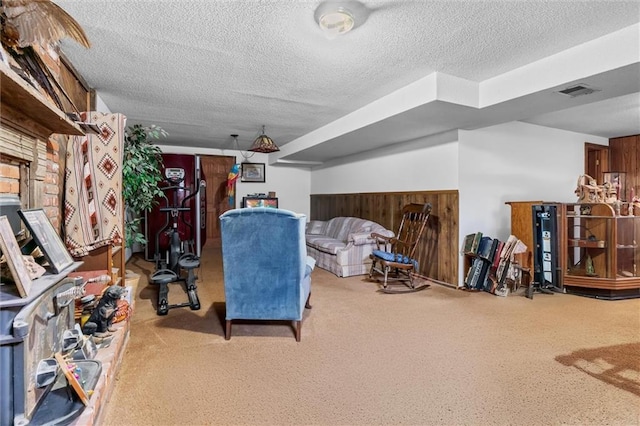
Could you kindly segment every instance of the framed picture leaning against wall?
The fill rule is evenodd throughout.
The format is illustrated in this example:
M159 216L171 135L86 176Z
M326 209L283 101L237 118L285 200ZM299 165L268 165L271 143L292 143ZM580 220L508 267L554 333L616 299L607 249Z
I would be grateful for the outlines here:
M28 297L31 287L32 282L23 258L21 250L12 229L7 216L0 216L0 249L4 255L10 272L19 294L21 298Z
M31 209L29 210L19 210L18 212L35 241L41 249L53 272L57 274L74 263L73 259L67 250L65 244L55 230L43 209Z

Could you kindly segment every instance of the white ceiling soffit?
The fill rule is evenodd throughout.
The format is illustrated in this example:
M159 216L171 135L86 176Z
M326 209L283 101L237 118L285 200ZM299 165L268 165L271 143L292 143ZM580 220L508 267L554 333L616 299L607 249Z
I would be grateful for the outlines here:
M582 133L605 137L611 137L611 135L623 136L640 134L640 91L627 95L587 104L551 113L542 114L522 121L543 126L573 131L580 128ZM597 116L607 117L608 121L592 120Z
M368 11L365 21L348 34L328 41L317 27L313 15L319 0L228 1L54 0L81 23L93 45L89 50L64 40L63 51L112 111L125 113L129 123L158 124L170 133L167 144L207 148L234 149L231 134L238 134L240 143L247 146L260 132L262 124L282 150L269 155L269 162L312 164L458 129L471 129L516 120L607 137L640 133L637 117L640 86L640 1L544 1L540 0L482 1L362 1ZM592 94L573 98L556 93L579 83L600 89Z

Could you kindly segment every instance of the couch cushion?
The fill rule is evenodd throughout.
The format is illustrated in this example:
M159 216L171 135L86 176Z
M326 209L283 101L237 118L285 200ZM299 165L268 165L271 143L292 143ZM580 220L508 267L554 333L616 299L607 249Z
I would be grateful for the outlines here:
M372 252L373 256L377 257L386 261L400 263L409 264L413 264L414 268L418 270L418 262L414 259L408 257L398 253L392 253L380 250L373 250Z
M314 248L319 251L335 255L338 251L346 247L346 244L342 241L331 238L324 236L306 235L306 244Z
M329 223L325 235L338 240L346 242L350 233L354 233L371 232L372 227L375 223L368 220L355 217L336 217L328 221Z

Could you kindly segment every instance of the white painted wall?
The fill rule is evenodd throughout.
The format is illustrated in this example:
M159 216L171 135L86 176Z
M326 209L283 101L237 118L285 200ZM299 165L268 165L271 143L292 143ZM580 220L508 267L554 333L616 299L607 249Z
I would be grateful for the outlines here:
M577 199L574 193L578 177L584 172L584 142L607 145L609 139L518 122L512 122L477 130L459 132L460 196L460 236L479 231L495 238L504 239L510 235L510 207L504 203L510 201L542 200L553 202L573 202Z
M104 102L98 93L95 94L96 100L96 106L95 110L101 112L107 113L111 113L112 112L110 109Z
M311 176L311 194L320 194L366 192L412 191L433 190L449 190L458 188L457 132L450 132L446 134L416 140L326 164L313 170Z
M584 173L584 142L608 145L608 139L585 134L571 132L518 122L512 122L473 131L459 131L459 190L460 202L459 239L461 245L464 235L479 231L493 238L506 239L510 234L510 207L504 202L539 200L551 202L573 202L577 199L574 193L578 177Z
M311 173L307 168L286 167L268 164L268 154L255 153L247 162L265 163L265 183L252 183L237 181L236 186L236 205L239 207L243 197L249 194L275 192L278 198L280 208L304 214L309 218L310 213ZM238 162L242 162L243 158L240 151L171 146L160 145L161 150L165 153L182 154L219 155L235 157Z

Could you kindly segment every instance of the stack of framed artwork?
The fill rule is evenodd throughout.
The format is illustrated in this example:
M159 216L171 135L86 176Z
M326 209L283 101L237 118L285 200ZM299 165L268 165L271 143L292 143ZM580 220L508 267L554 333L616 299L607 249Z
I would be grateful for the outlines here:
M58 274L75 263L67 250L62 240L51 223L43 209L33 209L29 210L19 210L18 213L47 261L50 272ZM28 297L32 284L32 278L13 230L6 216L0 216L0 247L20 297Z

